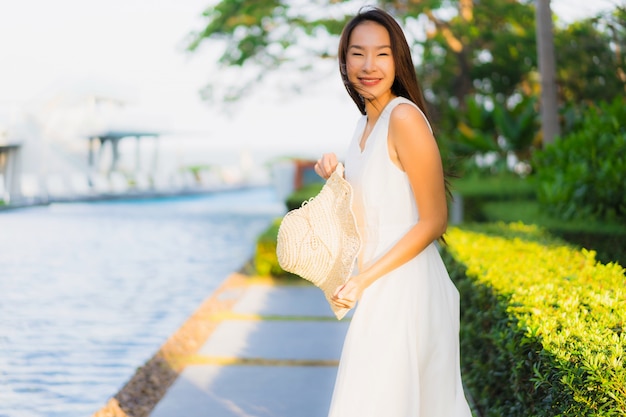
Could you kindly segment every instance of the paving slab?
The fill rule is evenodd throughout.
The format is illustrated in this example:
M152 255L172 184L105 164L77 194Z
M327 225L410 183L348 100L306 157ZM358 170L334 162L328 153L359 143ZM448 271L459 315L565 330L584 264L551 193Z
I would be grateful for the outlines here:
M328 367L286 366L285 367L192 365L186 368L149 416L152 417L318 417L327 415L337 368Z
M200 355L226 357L275 359L282 360L339 360L344 339L350 322L344 321L250 321L224 320L197 353Z
M320 289L305 285L274 285L250 284L221 295L235 301L228 314L216 317L219 322L203 345L190 359L188 364L152 411L150 417L317 417L327 415L343 342L350 320L337 321Z
M257 314L269 316L299 316L322 317L334 318L334 315L327 302L321 290L313 286L280 286L252 285L247 288L245 292L233 308L233 312L243 314Z

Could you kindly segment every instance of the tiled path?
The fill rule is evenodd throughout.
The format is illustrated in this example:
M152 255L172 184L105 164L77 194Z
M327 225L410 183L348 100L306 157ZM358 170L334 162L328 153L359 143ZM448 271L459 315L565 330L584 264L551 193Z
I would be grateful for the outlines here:
M231 310L219 313L219 323L196 354L185 358L185 366L176 380L152 411L149 417L242 417L319 417L327 414L342 344L348 325L349 318L337 322L320 290L312 286L279 284L275 281L244 286Z

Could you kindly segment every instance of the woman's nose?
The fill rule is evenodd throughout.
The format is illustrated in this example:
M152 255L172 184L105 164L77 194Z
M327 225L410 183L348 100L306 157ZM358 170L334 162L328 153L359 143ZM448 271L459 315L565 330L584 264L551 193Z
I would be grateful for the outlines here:
M363 65L363 69L366 71L370 71L374 69L375 67L375 65L374 60L372 56L366 56Z

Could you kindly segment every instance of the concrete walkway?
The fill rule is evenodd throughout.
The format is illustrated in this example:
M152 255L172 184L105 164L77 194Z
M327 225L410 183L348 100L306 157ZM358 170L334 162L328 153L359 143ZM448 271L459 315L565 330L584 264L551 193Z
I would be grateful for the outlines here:
M196 354L186 359L184 367L176 380L152 411L149 417L265 417L276 416L320 417L327 414L344 337L348 327L349 318L337 321L319 289L306 285L282 285L274 283L254 283L241 289L230 311L220 313L219 323Z

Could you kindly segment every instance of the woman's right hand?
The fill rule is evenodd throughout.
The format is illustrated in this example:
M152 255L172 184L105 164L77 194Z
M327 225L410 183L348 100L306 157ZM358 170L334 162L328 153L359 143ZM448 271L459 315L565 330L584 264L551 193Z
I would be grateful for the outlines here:
M338 164L338 159L334 153L326 153L328 154L323 154L321 158L317 161L314 168L316 173L321 177L327 180L335 170Z

